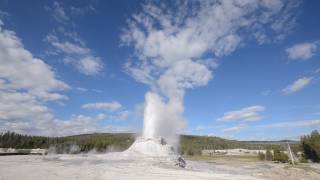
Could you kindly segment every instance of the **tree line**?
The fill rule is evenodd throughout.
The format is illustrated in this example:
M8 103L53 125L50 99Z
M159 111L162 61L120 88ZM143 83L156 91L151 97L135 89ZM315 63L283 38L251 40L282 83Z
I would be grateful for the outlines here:
M78 135L74 136L58 137L49 137L37 136L23 135L12 132L6 132L0 134L0 148L8 148L27 149L31 149L40 148L52 150L56 153L71 153L88 152L92 150L99 152L104 152L109 150L116 151L122 151L128 148L133 142L135 138L134 138L133 134L125 133L114 134L108 133L99 133Z
M62 137L52 137L36 136L24 135L13 132L0 133L0 148L34 149L39 148L53 150L57 153L71 153L88 152L94 150L98 152L115 151L122 151L131 146L135 139L135 134L127 133L102 133L86 134ZM288 157L282 153L287 148L281 144L253 143L233 140L229 140L217 137L196 136L188 135L180 135L180 145L178 151L183 155L201 155L202 150L207 149L232 149L236 148L251 149L264 149L268 150L266 154L259 154L260 159L283 161L287 161ZM300 151L302 152L301 160L303 161L310 160L314 162L320 162L320 135L318 131L313 131L310 135L302 136L299 144L291 144L292 151L296 154ZM271 158L270 151L274 151Z
M31 149L36 148L43 148L47 149L52 148L59 153L67 153L73 150L81 152L87 152L93 150L100 152L111 150L121 151L127 149L134 141L134 134L126 133L103 133L85 134L72 136L60 137L50 137L36 136L24 135L12 132L6 132L0 134L0 147L5 148ZM201 155L201 150L208 149L230 149L234 148L255 149L264 149L269 148L278 147L278 145L247 143L239 141L231 140L227 140L222 138L216 137L195 136L187 135L181 135L180 140L179 153L187 155Z

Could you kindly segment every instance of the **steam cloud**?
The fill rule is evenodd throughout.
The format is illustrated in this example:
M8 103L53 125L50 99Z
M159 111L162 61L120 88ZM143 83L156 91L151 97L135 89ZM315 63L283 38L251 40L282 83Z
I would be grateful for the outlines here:
M243 45L246 40L255 40L260 44L281 40L292 30L295 22L294 11L299 5L301 1L273 0L234 0L226 1L222 0L208 1L173 1L168 4L145 3L139 13L133 15L128 21L128 27L121 36L121 43L134 48L137 61L129 60L125 66L127 71L138 81L150 85L151 91L146 94L146 104L144 116L144 122L143 137L152 138L160 136L164 137L170 143L175 145L178 141L177 135L185 126L185 122L182 116L184 111L183 100L186 89L204 86L213 78L213 69L217 67L217 59L230 54Z

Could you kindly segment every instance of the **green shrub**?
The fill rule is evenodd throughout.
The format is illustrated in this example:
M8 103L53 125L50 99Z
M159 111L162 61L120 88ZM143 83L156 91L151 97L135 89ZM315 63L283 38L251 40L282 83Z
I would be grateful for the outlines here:
M195 154L194 150L190 148L190 149L187 150L187 155L191 156L195 155Z
M301 146L303 150L304 155L306 159L309 159L314 162L320 162L320 134L316 130L312 132L311 135L303 136L301 139Z
M306 154L302 154L299 158L299 161L302 163L307 163L308 161L305 155Z
M276 161L284 163L288 162L289 159L287 155L279 150L280 149L275 149L274 152L273 161Z
M273 160L273 156L270 150L267 150L266 153L266 160L268 161L272 161Z
M259 160L265 160L266 158L265 154L260 152L259 152L258 156Z

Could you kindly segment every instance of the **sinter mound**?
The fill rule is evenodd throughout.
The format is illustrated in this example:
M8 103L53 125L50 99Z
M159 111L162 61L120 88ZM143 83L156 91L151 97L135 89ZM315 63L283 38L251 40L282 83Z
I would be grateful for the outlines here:
M160 158L165 158L170 161L174 162L174 164L180 167L185 167L186 164L183 158L176 152L175 151L173 146L166 143L166 142L162 137L156 138L150 138L138 137L134 143L132 145L126 152L127 153L131 153L137 155Z

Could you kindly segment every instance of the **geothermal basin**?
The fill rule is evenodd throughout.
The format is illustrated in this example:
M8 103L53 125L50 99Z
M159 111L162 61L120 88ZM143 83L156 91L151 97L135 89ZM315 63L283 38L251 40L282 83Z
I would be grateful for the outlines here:
M41 156L35 155L0 156L0 180L32 180L36 179L57 180L111 180L115 179L119 180L123 179L140 180L159 179L163 180L184 179L216 179L243 179L247 180L260 179L319 179L320 169L320 165L310 163L293 166L288 164L277 164L269 162L242 158L200 158L194 157L185 161L176 153L171 145L166 144L165 140L161 138L150 139L150 138L139 137L130 148L123 152L114 152L102 154L66 154L62 155L54 154Z
M31 155L9 156L0 156L0 180L33 180L37 179L56 180L117 180L128 179L133 180L137 179L141 180L158 179L164 180L183 179L213 179L217 180L224 179L284 179L319 179L320 170L320 166L315 164L301 164L297 166L293 166L286 164L277 164L268 162L231 159L199 160L186 160L186 167L182 168L171 163L162 157L157 157L136 155L134 156L130 153L110 153L106 154L93 154L71 155L49 155L45 156Z

